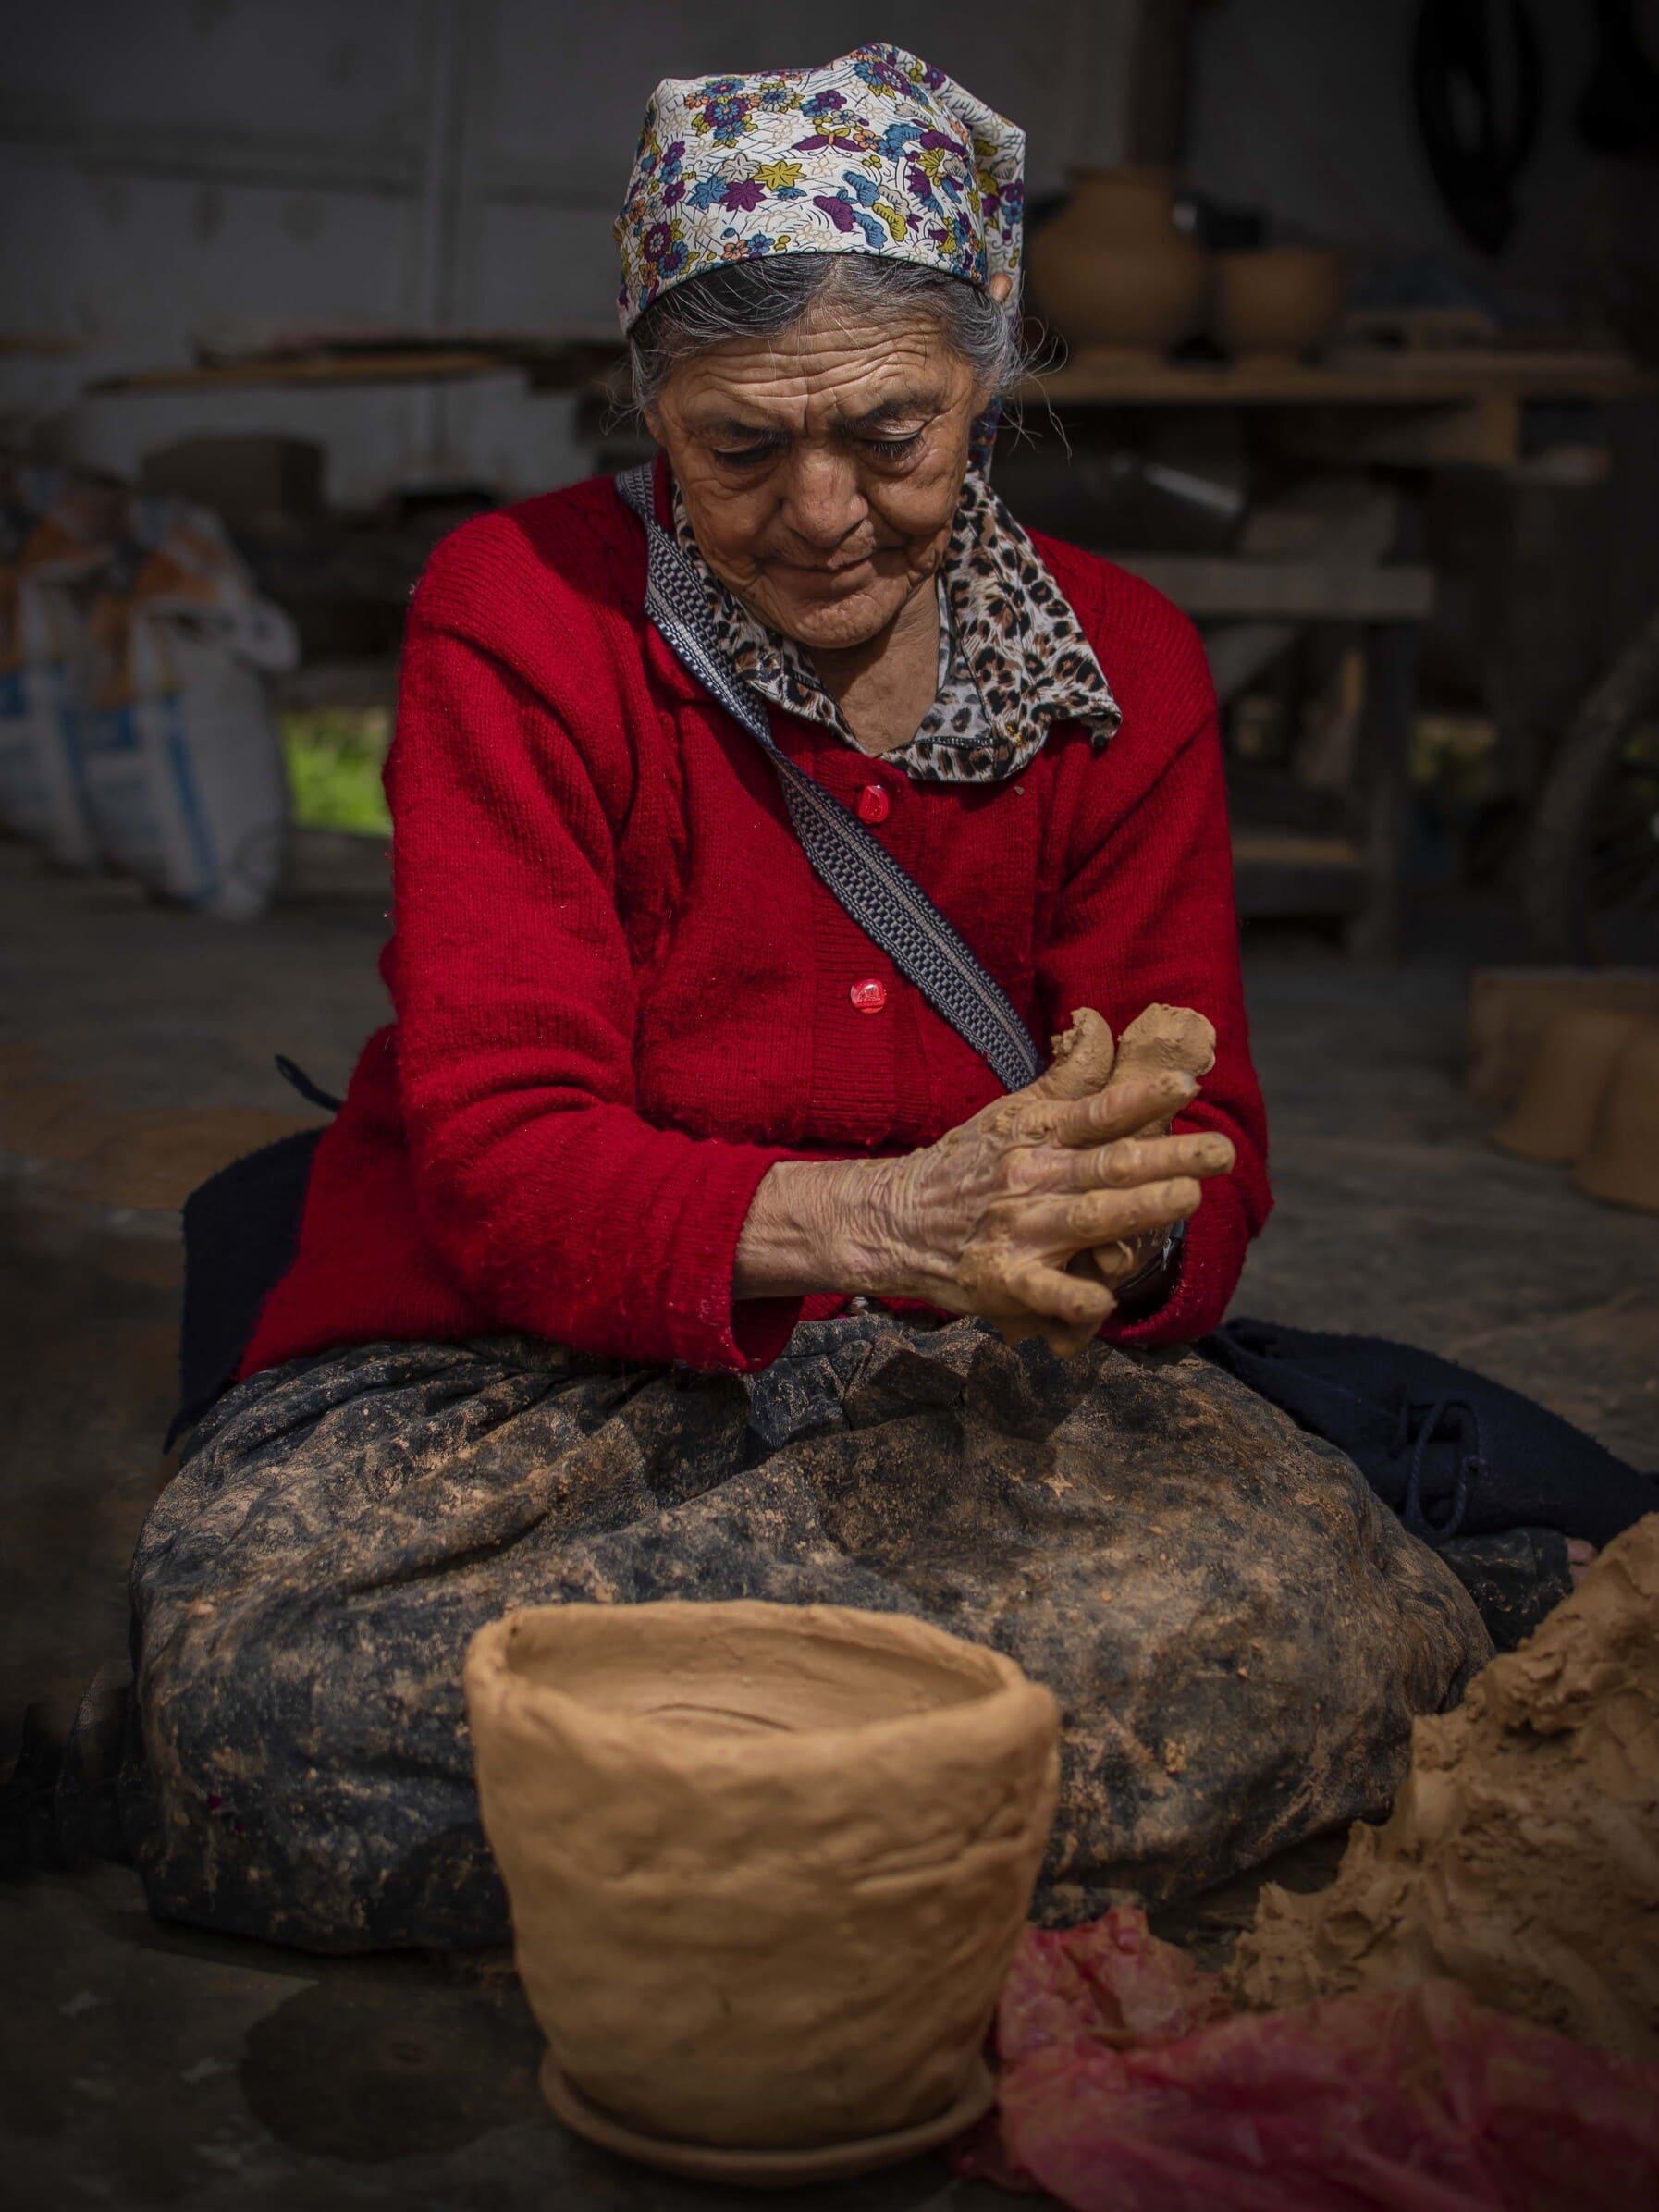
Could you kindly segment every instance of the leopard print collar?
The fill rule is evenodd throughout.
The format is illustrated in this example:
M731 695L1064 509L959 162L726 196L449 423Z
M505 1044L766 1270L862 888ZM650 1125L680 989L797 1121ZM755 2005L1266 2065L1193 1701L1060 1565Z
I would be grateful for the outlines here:
M1114 735L1122 718L1108 682L1075 616L1027 536L981 475L967 473L940 574L940 642L939 694L912 739L883 757L916 780L985 783L1015 775L1034 757L1056 722L1081 721L1098 746ZM703 559L676 485L673 505L675 537L702 584L719 646L748 688L785 711L817 723L856 747L856 739L800 645L764 624L741 603Z

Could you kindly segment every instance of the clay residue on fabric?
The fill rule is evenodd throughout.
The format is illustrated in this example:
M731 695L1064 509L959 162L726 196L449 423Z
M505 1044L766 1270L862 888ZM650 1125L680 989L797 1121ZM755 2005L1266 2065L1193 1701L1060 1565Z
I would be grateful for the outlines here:
M1606 1549L1577 1589L1518 1649L1495 1660L1476 1677L1461 1710L1415 1723L1411 1769L1387 1824L1356 1827L1335 1885L1312 1898L1267 1890L1255 1928L1242 1941L1231 1980L1235 1995L1253 2007L1282 2007L1335 1992L1410 1985L1433 1975L1452 1976L1481 2000L1624 2057L1659 2059L1659 1512L1647 1517Z

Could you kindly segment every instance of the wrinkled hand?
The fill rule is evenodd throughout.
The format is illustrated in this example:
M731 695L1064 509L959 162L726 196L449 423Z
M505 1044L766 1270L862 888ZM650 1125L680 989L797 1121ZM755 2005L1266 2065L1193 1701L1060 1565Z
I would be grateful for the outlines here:
M1049 1072L1025 1089L993 1103L925 1149L871 1166L878 1174L867 1287L878 1296L916 1297L952 1311L984 1315L1014 1336L1038 1329L1062 1352L1080 1348L1112 1312L1116 1300L1100 1271L1068 1272L1076 1255L1100 1250L1126 1273L1122 1253L1197 1210L1202 1179L1231 1171L1235 1151L1226 1137L1211 1133L1168 1136L1168 1123L1198 1091L1197 1075L1167 1056L1138 1054L1113 1069L1112 1032L1092 1010L1080 1010Z

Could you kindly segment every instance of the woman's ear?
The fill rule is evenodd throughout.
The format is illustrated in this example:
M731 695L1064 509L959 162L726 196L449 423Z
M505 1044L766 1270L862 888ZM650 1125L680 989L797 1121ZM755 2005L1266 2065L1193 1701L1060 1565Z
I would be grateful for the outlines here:
M989 278L987 288L989 296L1000 304L1006 302L1013 291L1014 282L1012 276L1004 272L1000 272Z

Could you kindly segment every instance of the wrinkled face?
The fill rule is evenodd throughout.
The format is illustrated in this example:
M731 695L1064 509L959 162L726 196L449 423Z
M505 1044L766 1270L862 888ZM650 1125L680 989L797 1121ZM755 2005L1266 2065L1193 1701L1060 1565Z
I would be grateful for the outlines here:
M985 399L972 374L926 316L852 331L831 308L771 338L730 341L677 363L648 417L649 428L667 452L703 557L753 613L810 649L843 650L875 640L940 564L964 478L971 426Z

